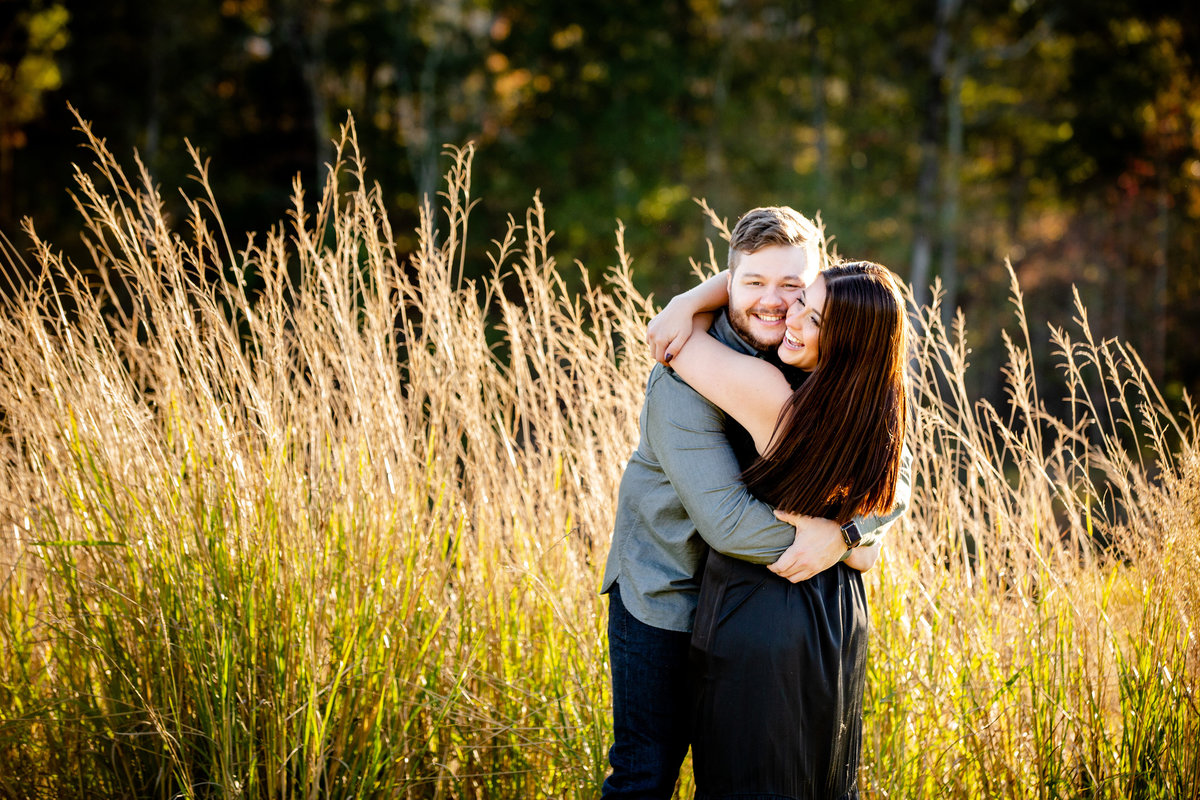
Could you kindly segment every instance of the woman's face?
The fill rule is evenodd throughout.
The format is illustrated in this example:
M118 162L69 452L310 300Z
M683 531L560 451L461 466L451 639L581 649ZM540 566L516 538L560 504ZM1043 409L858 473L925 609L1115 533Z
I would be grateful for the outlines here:
M782 362L806 371L812 371L817 366L819 355L819 336L826 296L826 289L824 277L819 275L809 287L801 293L800 298L789 307L786 318L786 330L783 342L779 345L778 354Z

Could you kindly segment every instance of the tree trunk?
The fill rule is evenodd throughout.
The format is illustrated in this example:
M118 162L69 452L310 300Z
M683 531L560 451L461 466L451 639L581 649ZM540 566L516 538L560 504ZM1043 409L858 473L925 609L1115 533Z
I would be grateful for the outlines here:
M331 125L325 93L321 83L321 77L324 71L324 47L329 27L329 12L326 4L318 4L312 13L308 36L308 57L304 63L304 82L309 95L316 152L316 166L315 186L319 189L325 178L326 165L332 163L334 157Z
M324 47L329 27L329 11L326 3L312 4L294 1L284 5L282 32L285 44L292 50L300 66L301 79L308 99L313 131L314 160L315 164L314 185L319 192L325 177L325 165L333 163L333 138L326 100L321 80L325 68L324 59Z
M149 25L150 35L146 43L147 51L147 110L145 124L145 137L142 155L147 168L153 172L158 160L161 137L163 56L165 40L173 35L174 31L169 29L164 20L165 10L156 4L148 4L147 12L150 16Z
M1169 265L1170 199L1166 176L1168 171L1166 165L1161 159L1156 167L1159 181L1157 196L1158 223L1157 228L1158 239L1154 258L1153 335L1150 366L1153 378L1160 383L1165 375L1166 361L1168 269Z
M812 124L816 132L817 166L818 183L816 200L818 208L822 208L828 203L832 186L832 170L829 151L828 135L827 107L825 90L826 68L821 40L820 20L818 16L818 2L813 2L813 23L810 36L811 42L811 76L813 95ZM805 209L806 214L811 216L813 209Z
M12 141L16 135L17 127L0 123L0 223L6 226L11 221L14 209L12 172L14 167L13 148Z
M964 146L962 91L964 67L963 59L956 57L950 68L950 87L947 98L947 158L943 173L943 200L940 225L942 240L941 274L945 293L942 315L944 323L949 325L953 318L957 304L958 271L957 264L960 190L961 182L961 168Z
M1119 223L1117 244L1115 248L1115 258L1111 258L1110 269L1107 270L1109 287L1105 294L1111 299L1111 320L1109 328L1117 339L1124 341L1126 337L1126 323L1128 316L1128 301L1129 265L1135 258L1135 241L1133 219L1133 211L1128 200L1121 200L1118 205ZM1103 237L1103 231L1097 231L1097 237ZM1112 248L1107 255L1112 255Z
M945 103L945 90L944 81L951 39L950 24L961 0L938 0L935 34L929 57L928 95L920 140L921 161L917 187L917 218L913 240L913 251L910 276L915 299L918 305L928 302L933 234L937 219L937 193L940 153L940 135Z
M727 196L725 153L722 132L722 125L725 118L728 98L728 71L731 55L739 42L738 29L732 14L721 17L720 28L716 37L719 47L712 76L713 85L712 94L713 112L708 125L705 149L705 183L709 199L716 200L718 209ZM706 216L704 236L716 246L720 241L716 228ZM725 267L724 262L717 266ZM718 249L718 260L721 255Z
M405 139L405 147L420 201L436 205L436 194L440 181L439 157L443 143L437 124L439 109L439 77L445 50L445 40L450 37L436 24L426 46L423 62L408 104L409 114L402 116L401 123Z

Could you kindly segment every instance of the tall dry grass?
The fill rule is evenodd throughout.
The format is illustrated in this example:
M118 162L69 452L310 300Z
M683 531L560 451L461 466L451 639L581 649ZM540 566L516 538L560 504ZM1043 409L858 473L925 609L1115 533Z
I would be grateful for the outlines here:
M596 593L609 538L617 483L634 441L648 355L640 340L651 305L634 289L618 229L615 264L602 285L570 290L553 258L539 201L490 248L492 276L464 282L472 149L455 150L438 208L423 208L417 253L402 259L348 128L322 198L311 204L299 192L289 221L237 245L220 216L200 159L187 219L173 223L141 164L134 182L84 124L96 163L76 172L76 194L92 251L88 265L68 264L31 229L33 285L7 303L0 324L0 792L7 797L594 797L603 776L609 735L604 603ZM1135 356L1118 342L1093 340L1082 308L1073 334L1054 332L1072 409L1068 420L1046 414L1033 379L1028 330L1014 282L1017 340L1009 343L1010 409L993 409L968 396L965 332L940 328L938 308L924 309L914 366L916 483L911 513L889 535L885 560L868 578L873 624L862 790L870 797L1193 797L1200 789L1195 631L1200 473L1194 418L1168 410Z

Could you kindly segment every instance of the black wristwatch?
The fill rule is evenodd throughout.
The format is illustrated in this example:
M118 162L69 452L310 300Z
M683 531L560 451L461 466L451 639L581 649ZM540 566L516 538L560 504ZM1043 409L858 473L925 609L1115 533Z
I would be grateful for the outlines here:
M854 520L851 520L841 526L841 532L843 540L848 550L859 546L862 539L862 534Z

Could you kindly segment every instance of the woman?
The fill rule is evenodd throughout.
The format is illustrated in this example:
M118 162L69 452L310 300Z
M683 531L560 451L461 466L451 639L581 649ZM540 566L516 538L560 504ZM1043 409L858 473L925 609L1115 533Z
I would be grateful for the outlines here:
M846 562L794 584L758 566L709 552L692 641L696 681L694 763L698 797L828 798L855 797L867 639L867 612L859 570L870 566L876 554L848 550ZM854 261L825 270L787 312L787 334L777 352L780 360L809 374L794 391L780 370L762 360L739 354L706 335L670 344L670 366L697 391L732 416L753 436L759 457L743 474L750 490L782 511L848 522L852 517L891 510L900 466L906 420L904 304L894 275L878 264ZM715 304L713 281L676 300L656 323L660 330ZM709 320L697 317L697 331Z

